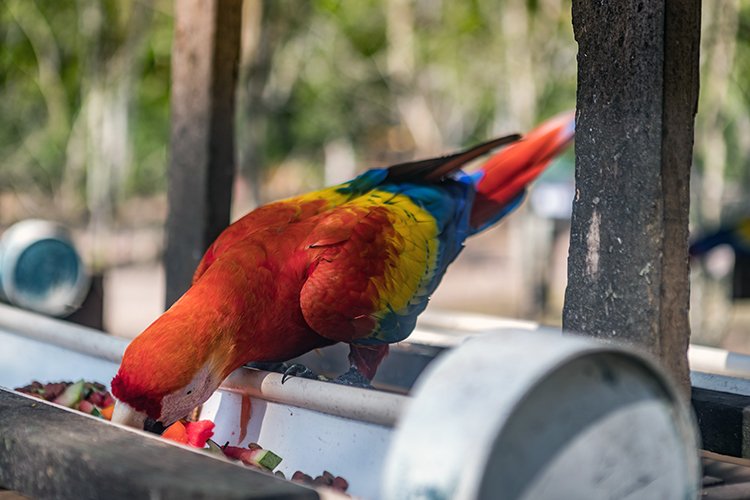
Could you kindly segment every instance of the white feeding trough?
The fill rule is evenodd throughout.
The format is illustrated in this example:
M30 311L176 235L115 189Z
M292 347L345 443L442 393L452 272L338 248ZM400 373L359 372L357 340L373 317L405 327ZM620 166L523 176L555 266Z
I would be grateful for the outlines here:
M700 481L695 428L689 411L662 375L649 362L632 353L583 339L529 329L524 324L487 333L475 334L468 328L448 334L453 346L425 369L410 396L295 378L282 385L278 374L246 369L237 370L202 408L201 417L216 422L214 439L220 444L244 445L254 441L284 458L279 468L288 478L297 469L315 477L325 470L347 479L352 496L369 499L444 498L543 498L693 498L698 496ZM92 378L107 383L115 373L124 342L98 333L0 305L0 385L11 387L26 384L35 379L46 381ZM434 324L413 336L435 339L440 329Z
M678 499L698 497L701 476L697 453L697 437L690 411L654 366L629 352L574 337L516 330L497 335L486 334L471 339L436 362L417 383L409 410L401 419L386 461L384 497L396 499L428 498L443 499L597 499L601 498Z

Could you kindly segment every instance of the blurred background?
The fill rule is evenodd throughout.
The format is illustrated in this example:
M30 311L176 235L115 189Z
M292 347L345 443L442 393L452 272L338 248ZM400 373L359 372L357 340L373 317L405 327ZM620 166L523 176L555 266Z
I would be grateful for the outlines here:
M234 220L261 203L345 180L367 168L443 153L502 134L522 132L547 117L575 106L577 46L573 37L570 0L476 0L460 2L433 0L312 0L245 0L236 116L238 173L233 200ZM170 57L173 19L172 0L2 0L0 10L0 231L23 219L42 218L63 223L72 230L72 238L99 289L104 330L117 335L134 337L164 309L164 277L160 261L164 247L169 128ZM499 227L471 240L438 289L429 308L471 311L560 324L565 283L574 162L571 150L537 182L528 201ZM691 214L692 228L696 235L750 215L750 1L718 0L703 3L701 93L696 128ZM694 342L750 352L750 307L736 286L735 249L723 244L693 262L692 315Z

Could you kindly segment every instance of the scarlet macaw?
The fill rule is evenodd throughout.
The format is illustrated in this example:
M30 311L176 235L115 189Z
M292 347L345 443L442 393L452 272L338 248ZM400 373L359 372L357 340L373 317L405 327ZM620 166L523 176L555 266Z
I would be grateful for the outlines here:
M353 373L370 380L391 344L406 339L449 265L461 251L466 238L496 223L520 204L527 186L573 139L574 123L572 112L551 119L521 139L515 136L497 139L452 155L367 171L349 182L262 206L228 227L207 250L195 273L191 288L128 346L118 372L112 382L112 394L118 399L112 421L141 427L147 416L168 426L208 399L227 375L245 363L283 361L336 342L348 342ZM459 170L466 163L510 142L514 142L489 158L478 172L469 175Z

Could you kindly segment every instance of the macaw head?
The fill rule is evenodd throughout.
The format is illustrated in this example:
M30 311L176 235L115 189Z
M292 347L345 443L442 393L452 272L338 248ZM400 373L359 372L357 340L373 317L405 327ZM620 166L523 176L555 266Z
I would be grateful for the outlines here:
M119 370L111 383L112 393L116 400L112 421L142 429L147 417L167 426L190 413L194 408L207 400L231 370L229 358L234 350L229 346L218 345L222 336L209 334L217 327L192 316L187 318L180 314L172 314L168 311L131 342L125 352Z

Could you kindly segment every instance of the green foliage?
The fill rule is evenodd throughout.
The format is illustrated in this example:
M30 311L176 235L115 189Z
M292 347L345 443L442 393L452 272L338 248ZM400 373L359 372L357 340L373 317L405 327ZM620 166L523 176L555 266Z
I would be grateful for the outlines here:
M439 2L424 0L311 0L247 0L262 17L256 28L244 26L245 36L256 36L255 52L247 57L240 84L237 127L240 168L245 174L259 176L291 157L321 172L326 144L341 140L351 144L361 166L370 166L421 154L430 154L519 129L575 104L575 46L570 25L570 6L566 0L526 0ZM131 196L164 192L169 134L170 55L172 39L172 2L168 0L83 0L59 2L48 0L7 0L0 4L0 81L4 91L0 106L0 154L3 158L0 191L32 191L71 206L99 206L103 195L115 204ZM124 106L127 112L126 157L108 166L98 164L109 158L96 120L109 120L124 108L116 101L119 91L127 92ZM531 88L530 109L514 117L514 98L522 88ZM91 185L95 175L113 185L100 189ZM100 115L89 115L98 99L106 99Z
M0 172L0 191L32 191L46 197L58 197L68 177L73 186L67 196L84 198L86 173L71 163L70 157L83 154L80 150L85 141L74 143L75 130L84 128L84 105L95 82L113 76L125 78L132 77L135 81L131 103L129 128L134 134L132 161L135 166L126 182L130 192L164 189L164 157L167 140L169 74L172 16L162 10L170 5L167 1L147 2L148 15L144 16L147 26L146 42L139 45L132 40L135 0L77 1L56 2L37 0L8 0L0 4L0 84L3 89L3 98L0 102L0 157L4 158ZM127 68L117 68L113 62L116 57L133 62ZM123 51L130 51L129 58L123 58Z
M537 2L518 1L495 2L476 0L463 2L379 1L344 2L337 0L318 0L299 8L298 2L262 1L262 30L270 49L271 66L253 68L257 86L258 72L265 73L262 91L256 91L240 120L239 142L246 152L242 166L245 172L274 167L291 154L318 169L323 161L322 151L327 143L340 138L353 145L363 167L487 139L490 135L515 131L562 110L573 107L575 96L575 49L570 22L570 5L564 1L548 1L546 10ZM508 88L528 86L528 78L537 90L525 119L506 120L514 94ZM511 39L506 36L503 15L513 7L522 13L519 19L526 31ZM420 145L415 123L437 128L438 142ZM529 62L530 72L522 76L513 74L514 58ZM386 154L396 144L404 146L393 155ZM295 22L301 14L306 22ZM389 9L400 9L389 15Z

